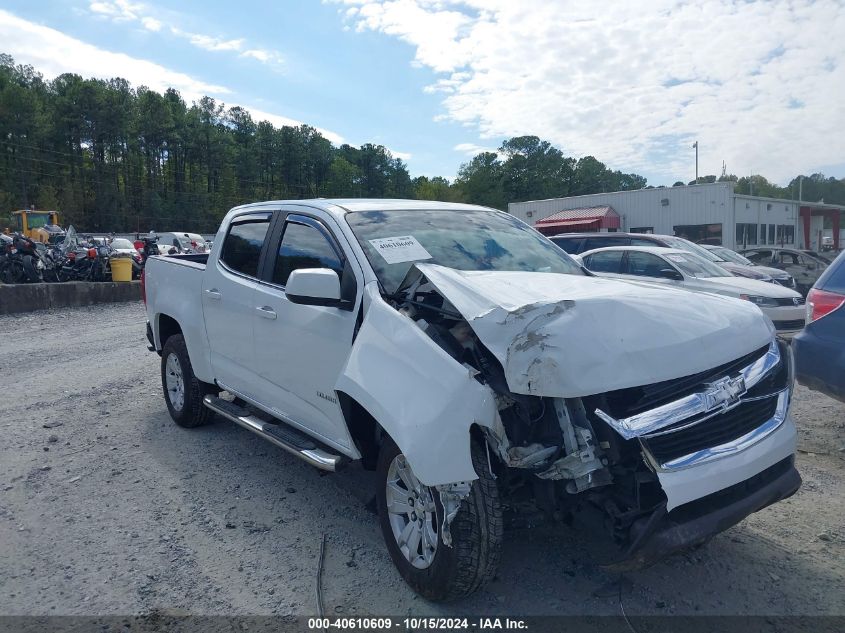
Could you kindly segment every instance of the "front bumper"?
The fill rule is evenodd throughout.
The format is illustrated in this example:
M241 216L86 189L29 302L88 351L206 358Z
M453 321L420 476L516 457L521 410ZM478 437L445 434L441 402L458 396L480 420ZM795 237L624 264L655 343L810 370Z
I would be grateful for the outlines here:
M661 505L651 516L640 519L631 526L631 544L623 561L613 566L619 569L633 569L650 565L672 554L705 542L709 538L735 525L751 514L793 495L801 485L801 477L794 465L794 455L780 461L747 480L667 512L665 504Z
M763 307L761 309L772 321L779 336L792 335L802 330L804 326L806 307L802 304L795 306Z

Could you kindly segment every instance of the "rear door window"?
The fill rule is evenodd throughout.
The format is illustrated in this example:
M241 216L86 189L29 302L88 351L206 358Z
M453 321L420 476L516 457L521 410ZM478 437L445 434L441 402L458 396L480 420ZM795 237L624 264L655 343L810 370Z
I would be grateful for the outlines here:
M230 226L222 247L220 259L227 267L235 272L252 277L257 277L261 251L269 230L271 215L246 216L242 219L235 219Z
M625 251L608 251L604 252L596 253L584 257L585 266L590 270L594 272L617 273L621 273L622 259Z
M662 277L660 270L673 268L661 258L650 253L632 251L628 253L628 274L640 276L655 277Z

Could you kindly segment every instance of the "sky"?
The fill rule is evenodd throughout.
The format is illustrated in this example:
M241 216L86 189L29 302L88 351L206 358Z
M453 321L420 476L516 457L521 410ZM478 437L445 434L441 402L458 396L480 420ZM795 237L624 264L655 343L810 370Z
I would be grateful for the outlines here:
M653 186L695 178L694 142L699 141L699 174L720 174L724 160L729 174L761 174L783 186L798 173L845 177L845 0L703 0L693 3L670 0L627 1L535 0L301 0L254 1L6 0L0 6L0 50L52 78L67 71L98 78L120 77L158 91L174 86L189 103L204 95L251 110L254 118L280 125L304 122L317 128L334 143L379 143L407 162L412 175L455 177L460 165L479 151L494 150L508 137L532 134L549 141L571 156L593 155L613 169L643 174Z

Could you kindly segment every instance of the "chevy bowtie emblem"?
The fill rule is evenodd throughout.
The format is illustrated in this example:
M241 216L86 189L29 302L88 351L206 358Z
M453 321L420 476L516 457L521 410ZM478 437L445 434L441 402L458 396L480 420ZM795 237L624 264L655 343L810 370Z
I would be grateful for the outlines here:
M734 378L727 377L713 383L708 383L707 390L703 393L705 408L708 412L718 408L726 409L732 405L738 402L740 397L746 392L744 379L742 376Z

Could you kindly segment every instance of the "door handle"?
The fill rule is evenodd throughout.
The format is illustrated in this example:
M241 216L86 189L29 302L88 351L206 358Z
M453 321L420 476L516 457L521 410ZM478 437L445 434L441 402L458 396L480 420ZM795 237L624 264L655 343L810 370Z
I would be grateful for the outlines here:
M222 294L215 288L213 289L207 289L203 291L208 295L209 299L215 300L219 300L222 298Z
M255 308L261 317L266 318L271 320L275 320L277 318L277 314L271 307L267 306L260 306Z

